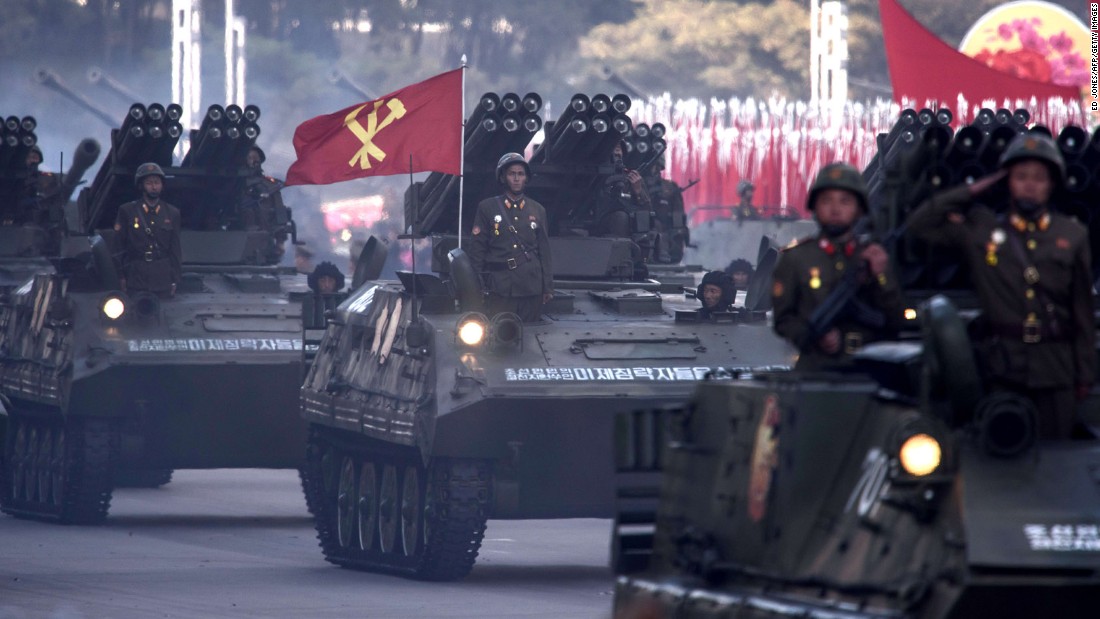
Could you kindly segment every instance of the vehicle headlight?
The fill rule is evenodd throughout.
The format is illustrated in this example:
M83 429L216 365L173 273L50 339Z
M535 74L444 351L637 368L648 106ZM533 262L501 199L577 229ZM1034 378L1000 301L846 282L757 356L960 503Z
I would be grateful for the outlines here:
M903 443L899 451L899 460L901 465L906 472L914 476L925 476L935 471L940 466L942 455L942 449L938 441L929 434L919 433L911 436Z
M461 316L457 324L456 334L459 340L464 344L471 347L480 346L485 339L487 331L488 319L482 314L475 312L470 312Z
M101 310L104 316L110 320L117 320L126 312L126 305L122 298L118 296L112 295L104 299L101 306Z

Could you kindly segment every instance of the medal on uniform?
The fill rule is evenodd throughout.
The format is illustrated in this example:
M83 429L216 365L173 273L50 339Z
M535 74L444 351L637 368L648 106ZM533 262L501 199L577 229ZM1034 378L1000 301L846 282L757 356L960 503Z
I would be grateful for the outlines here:
M1036 267L1032 266L1028 266L1024 271L1024 276L1025 282L1031 285L1035 284L1039 281L1040 277L1039 273Z
M821 287L820 270L815 267L810 269L810 276L809 285L811 289L818 289Z
M134 220L133 227L136 229L140 229L138 218L134 218Z
M1033 251L1035 250L1037 246L1037 242L1033 239L1028 239L1027 243L1026 244L1028 249Z
M997 245L994 241L987 244L986 261L989 266L996 266L998 263L998 258L996 252Z

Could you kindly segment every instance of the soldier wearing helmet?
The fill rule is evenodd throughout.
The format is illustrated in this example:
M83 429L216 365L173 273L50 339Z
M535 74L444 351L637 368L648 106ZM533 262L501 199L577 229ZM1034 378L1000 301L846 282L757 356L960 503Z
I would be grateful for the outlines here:
M853 229L858 219L868 214L867 190L859 170L846 163L832 163L821 169L810 189L807 205L820 226L819 234L803 241L782 253L773 275L774 330L793 343L800 351L796 370L844 370L852 367L851 354L869 342L889 338L895 335L903 320L902 301L899 287L890 269L888 255L881 245L856 238ZM857 269L860 286L855 298L867 311L840 315L824 334L811 333L810 319L816 309L852 269Z
M519 153L506 153L496 165L496 178L504 188L503 194L483 200L478 206L467 249L474 267L482 275L486 285L486 311L491 315L507 312L515 313L525 322L538 321L543 304L552 299L552 260L548 239L546 211L542 205L525 194L531 168Z
M1087 396L1095 377L1097 360L1093 308L1093 292L1089 238L1085 226L1055 210L1065 175L1064 159L1052 137L1030 131L1016 136L1003 153L999 171L970 184L949 189L930 198L909 217L909 234L930 244L956 248L965 260L983 312L974 334L983 360L987 390L1013 392L1031 399L1039 412L1039 433L1041 438L1068 438L1074 421L1076 400ZM1002 192L988 191L997 186Z
M147 291L163 296L174 296L181 279L180 213L177 208L161 200L165 175L157 163L144 163L137 167L134 182L141 194L140 199L120 205L114 228L114 242L121 269L120 285L124 291Z
M743 220L760 219L760 213L753 203L753 199L755 188L754 184L748 180L742 179L737 186L737 193L740 200L734 212L736 219Z
M679 263L683 258L684 248L690 241L690 231L688 227L682 194L683 190L677 183L662 176L666 166L663 152L647 170L643 170L645 183L645 192L649 195L655 215L655 222L658 235L655 248L655 262L671 264Z
M276 260L281 254L281 249L276 250L286 241L289 218L288 210L281 196L281 190L284 185L283 181L265 174L262 166L266 160L266 155L260 146L253 144L246 153L243 189L238 205L240 224L245 230L262 230L275 232L275 243L269 257Z

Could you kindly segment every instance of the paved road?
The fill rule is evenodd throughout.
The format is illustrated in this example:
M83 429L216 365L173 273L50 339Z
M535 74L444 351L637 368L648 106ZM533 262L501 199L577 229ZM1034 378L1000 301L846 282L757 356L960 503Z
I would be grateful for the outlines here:
M323 561L294 471L225 470L177 472L172 483L162 489L124 489L116 491L107 524L95 527L61 527L0 516L0 619L73 619L151 617L268 617L272 618L409 617L610 617L612 576L606 565L610 521L593 519L550 521L491 521L476 567L468 578L456 583L432 584L342 569Z

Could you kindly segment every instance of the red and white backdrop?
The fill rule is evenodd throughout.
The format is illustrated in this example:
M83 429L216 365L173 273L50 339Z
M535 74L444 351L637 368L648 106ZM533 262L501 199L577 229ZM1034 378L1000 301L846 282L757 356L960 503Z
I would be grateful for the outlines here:
M668 95L640 104L636 101L631 113L634 122L665 123L668 146L666 175L682 186L697 178L699 183L683 195L693 224L729 216L729 209L713 208L737 204L736 186L742 178L755 184L754 202L765 216L807 216L805 200L808 187L820 166L832 161L847 161L862 170L875 154L877 134L888 131L904 107L950 108L957 128L972 121L980 108L1028 109L1032 123L1043 124L1056 133L1065 125L1089 126L1089 118L1083 110L1073 62L1065 27L1042 25L1053 20L1034 18L1022 21L1008 14L1006 24L992 26L997 44L1033 45L1035 27L1049 27L1042 33L1054 70L1037 75L1004 70L983 46L972 57L951 48L926 29L894 0L880 0L884 39L894 95L893 100L848 103L838 118L830 118L814 105L785 99L674 100ZM988 48L989 37L971 37Z

